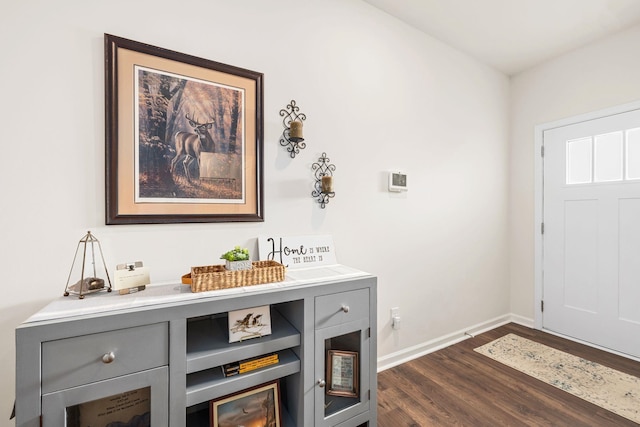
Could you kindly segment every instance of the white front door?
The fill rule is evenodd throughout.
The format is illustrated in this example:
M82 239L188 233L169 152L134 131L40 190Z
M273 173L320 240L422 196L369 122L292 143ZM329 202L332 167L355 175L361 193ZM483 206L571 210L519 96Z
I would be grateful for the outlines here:
M543 266L542 291L543 305L542 320L543 328L640 358L640 109L585 121L543 131L544 156L543 161Z

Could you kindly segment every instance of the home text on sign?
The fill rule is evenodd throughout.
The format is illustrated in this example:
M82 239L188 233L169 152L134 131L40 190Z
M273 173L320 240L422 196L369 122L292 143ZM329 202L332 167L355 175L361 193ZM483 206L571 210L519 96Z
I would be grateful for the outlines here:
M317 236L272 237L265 236L258 238L260 259L273 260L279 262L289 268L298 268L337 264L333 240L330 235L321 235Z

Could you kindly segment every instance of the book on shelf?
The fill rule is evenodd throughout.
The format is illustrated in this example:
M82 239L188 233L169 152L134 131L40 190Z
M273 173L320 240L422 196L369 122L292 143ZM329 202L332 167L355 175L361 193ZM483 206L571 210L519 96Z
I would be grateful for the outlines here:
M222 366L222 370L225 377L231 376L244 373L261 368L275 364L279 362L278 354L275 353L255 358L247 359L237 362L233 362Z

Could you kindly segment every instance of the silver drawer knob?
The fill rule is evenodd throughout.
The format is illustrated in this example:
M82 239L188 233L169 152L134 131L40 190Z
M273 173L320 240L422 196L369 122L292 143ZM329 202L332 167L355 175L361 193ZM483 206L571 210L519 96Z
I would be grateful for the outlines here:
M108 364L114 361L115 360L115 356L114 352L110 352L103 355L102 358L103 363Z
M323 379L319 379L318 381L318 385L320 388L324 388L326 384L325 380Z
M348 313L350 309L348 305L342 305L341 309L344 313Z

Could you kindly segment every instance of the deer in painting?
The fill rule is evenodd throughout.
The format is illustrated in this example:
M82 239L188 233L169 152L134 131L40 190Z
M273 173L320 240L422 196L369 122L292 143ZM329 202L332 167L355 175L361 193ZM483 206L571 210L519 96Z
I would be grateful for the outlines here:
M187 181L191 183L191 178L190 167L194 160L197 160L198 167L200 167L200 160L201 152L215 152L215 143L209 132L214 123L213 121L208 123L200 123L194 118L190 118L188 112L185 116L190 126L194 129L195 133L179 131L175 133L174 138L176 155L172 160L170 166L170 172L174 174L176 165L181 158L183 158L183 165Z

